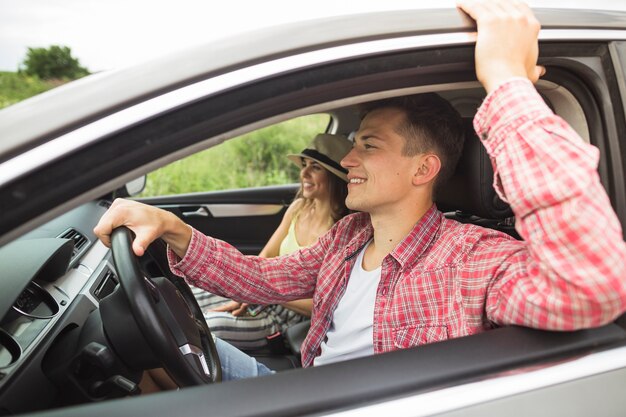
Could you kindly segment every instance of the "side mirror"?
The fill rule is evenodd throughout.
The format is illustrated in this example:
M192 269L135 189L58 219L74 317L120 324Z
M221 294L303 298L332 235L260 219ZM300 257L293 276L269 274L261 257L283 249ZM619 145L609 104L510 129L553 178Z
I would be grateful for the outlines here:
M121 188L120 188L116 194L117 197L125 197L134 196L142 192L146 185L147 176L145 175L127 183Z

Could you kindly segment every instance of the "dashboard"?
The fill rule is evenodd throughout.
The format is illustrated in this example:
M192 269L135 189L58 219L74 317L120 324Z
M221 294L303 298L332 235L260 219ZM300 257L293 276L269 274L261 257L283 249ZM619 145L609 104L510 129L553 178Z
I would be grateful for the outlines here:
M98 200L80 206L60 216L0 248L0 263L2 267L0 288L0 415L48 408L59 402L58 377L70 365L75 366L81 353L74 350L80 343L75 343L92 312L97 311L100 300L113 292L118 282L109 249L99 242L92 230L110 204L107 200Z

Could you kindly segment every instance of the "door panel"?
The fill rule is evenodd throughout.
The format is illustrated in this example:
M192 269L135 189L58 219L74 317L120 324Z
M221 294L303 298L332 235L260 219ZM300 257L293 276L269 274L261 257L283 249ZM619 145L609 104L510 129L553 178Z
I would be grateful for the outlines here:
M139 201L165 209L175 214L184 221L201 232L211 236L228 242L245 254L255 255L259 253L280 223L287 207L293 199L297 190L298 184L263 187L211 192L186 194L171 196L136 199Z

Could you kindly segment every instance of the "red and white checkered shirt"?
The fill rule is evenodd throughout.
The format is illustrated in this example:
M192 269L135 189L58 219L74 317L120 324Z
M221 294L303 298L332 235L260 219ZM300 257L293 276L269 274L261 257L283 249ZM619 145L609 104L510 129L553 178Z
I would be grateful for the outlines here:
M497 325L515 324L545 329L571 330L608 323L626 309L626 246L623 242L621 228L597 174L598 149L584 143L568 125L549 110L528 80L515 79L504 84L486 98L475 118L474 125L493 161L495 174L494 185L502 198L509 202L516 216L516 228L525 241L518 241L499 232L447 219L433 206L406 237L383 261L373 317L373 347L377 353L478 333ZM358 251L374 235L368 213L357 213L342 219L314 245L287 256L269 259L242 255L229 244L206 236L194 230L188 251L182 260L169 252L171 269L193 285L239 300L264 304L272 304L313 296L314 302L310 331L302 347L303 366L311 365L331 324L333 313L345 290Z

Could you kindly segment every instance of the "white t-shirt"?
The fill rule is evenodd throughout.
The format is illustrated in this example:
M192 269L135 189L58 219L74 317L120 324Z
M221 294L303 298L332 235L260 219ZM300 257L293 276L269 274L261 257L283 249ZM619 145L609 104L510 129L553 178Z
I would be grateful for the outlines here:
M365 356L373 355L373 317L376 294L381 275L381 267L371 271L365 271L362 266L363 256L369 242L358 255L344 294L334 311L333 320L325 340L321 345L321 354L314 359L314 366L318 366Z

